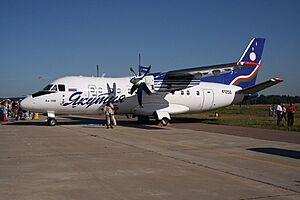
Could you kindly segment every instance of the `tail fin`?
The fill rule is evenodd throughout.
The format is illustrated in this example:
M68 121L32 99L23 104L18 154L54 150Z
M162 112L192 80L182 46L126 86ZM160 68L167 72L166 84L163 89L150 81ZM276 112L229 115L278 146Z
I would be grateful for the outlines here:
M262 56L263 49L265 41L265 39L263 38L253 38L250 42L240 59L239 61L240 63L247 62L255 63L260 64Z
M229 84L239 86L243 88L249 87L255 85L258 72L259 68L261 65L261 61L265 39L263 38L253 38L242 55L239 61L239 63L244 64L248 64L252 66L250 66L241 68L241 69L236 70L233 74L232 79Z
M228 73L222 74L218 76L211 76L206 78L202 78L202 81L221 83L229 85L234 85L238 86L242 88L246 88L255 85L256 80L258 71L260 66L265 39L263 38L253 38L250 42L240 58L238 62L238 64L244 65L242 68L233 70L233 71Z

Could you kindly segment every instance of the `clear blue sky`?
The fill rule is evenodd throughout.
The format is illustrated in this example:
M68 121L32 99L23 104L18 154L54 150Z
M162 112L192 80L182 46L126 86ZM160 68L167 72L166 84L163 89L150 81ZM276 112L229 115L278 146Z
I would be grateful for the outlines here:
M234 1L230 0L217 1L159 0L115 1L79 0L0 0L0 96L21 96L35 92L57 78L67 75L85 75L90 76L96 74L96 64L100 65L100 72L113 77L131 75L129 71L130 65L136 67L138 62L138 53L142 52L142 64L152 64L152 72L237 61L249 41L253 37L266 37L266 42L262 61L263 65L259 73L258 82L274 77L282 77L285 81L281 84L266 90L262 94L276 94L299 95L300 73L299 59L300 53L300 1L296 0L281 1L269 0Z

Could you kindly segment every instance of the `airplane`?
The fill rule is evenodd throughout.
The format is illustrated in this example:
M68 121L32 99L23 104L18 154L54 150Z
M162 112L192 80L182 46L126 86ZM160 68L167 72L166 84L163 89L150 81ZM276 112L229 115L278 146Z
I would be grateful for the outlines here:
M279 78L273 78L259 84L255 84L258 72L262 65L261 60L265 39L263 38L252 38L239 60L237 62L207 66L188 68L164 72L150 73L151 66L141 66L139 63L139 71L138 75L131 67L130 70L134 76L116 78L102 77L66 76L53 81L43 89L25 98L21 103L22 109L47 115L47 125L54 126L57 124L56 115L65 114L99 114L104 111L101 110L106 103L111 102L117 109L117 114L130 114L138 117L139 122L147 123L152 115L156 119L164 126L168 125L171 119L171 115L186 113L198 113L239 103L258 96L257 92L284 81Z

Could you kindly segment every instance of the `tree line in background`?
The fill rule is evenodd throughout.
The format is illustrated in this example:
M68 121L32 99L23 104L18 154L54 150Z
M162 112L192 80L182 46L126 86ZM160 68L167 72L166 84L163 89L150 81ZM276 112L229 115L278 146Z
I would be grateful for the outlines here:
M294 103L300 103L300 96L296 96L280 95L260 95L260 96L254 99L252 99L245 103L256 104L274 104L285 103L287 104L291 102Z

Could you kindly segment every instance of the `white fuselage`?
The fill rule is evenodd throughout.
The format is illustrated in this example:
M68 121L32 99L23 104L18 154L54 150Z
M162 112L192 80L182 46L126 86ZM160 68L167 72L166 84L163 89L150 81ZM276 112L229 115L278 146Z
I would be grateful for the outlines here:
M83 77L73 76L60 78L54 81L51 85L57 85L57 90L43 95L29 96L23 100L21 105L23 109L41 113L66 114L101 114L103 106L107 101L112 101L114 105L118 107L117 114L151 115L156 111L168 112L169 114L192 113L197 113L230 105L242 101L243 97L235 93L242 88L235 86L216 83L204 82L200 82L198 85L174 92L155 92L151 95L143 94L143 107L139 107L136 94L130 94L130 89L133 85L129 82L131 77L116 78ZM116 92L112 96L112 91L108 91L115 85ZM64 89L58 90L59 86L64 86Z

